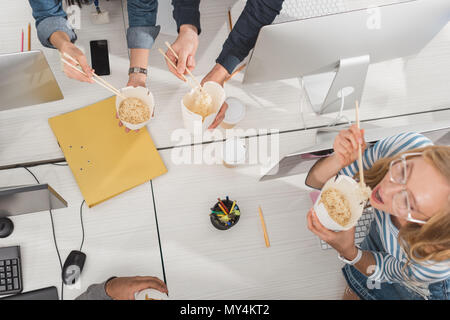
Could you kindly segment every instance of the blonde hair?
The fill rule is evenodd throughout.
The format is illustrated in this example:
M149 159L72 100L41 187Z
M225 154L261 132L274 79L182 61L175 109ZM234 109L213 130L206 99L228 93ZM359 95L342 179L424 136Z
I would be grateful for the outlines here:
M409 223L399 229L399 238L401 246L408 256L409 261L413 260L419 263L430 261L441 262L450 259L450 194L447 199L446 205L423 225L414 223ZM400 158L402 154L415 152L422 153L423 158L446 178L450 185L450 146L429 146L427 147L414 149L396 155L392 157L384 158L376 161L372 167L364 172L365 183L373 189L385 176L389 170L390 161ZM359 176L358 172L355 177Z

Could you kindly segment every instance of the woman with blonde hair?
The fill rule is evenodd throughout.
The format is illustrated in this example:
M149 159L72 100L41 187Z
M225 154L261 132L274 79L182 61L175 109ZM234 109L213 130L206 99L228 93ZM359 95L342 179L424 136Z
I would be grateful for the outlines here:
M369 201L374 213L374 218L366 237L359 247L354 244L355 228L340 232L334 232L327 229L320 223L313 209L307 213L308 228L337 251L340 259L346 263L342 270L348 285L344 293L343 299L441 299L448 300L450 296L450 146L433 146L430 140L418 133L404 133L381 140L367 148L363 136L364 132L353 125L350 129L341 131L334 141L334 154L330 157L319 160L310 171L305 184L315 188L320 188L331 178L337 174L342 174L358 178L357 156L359 143L364 150L363 157L364 178L366 183L372 190Z

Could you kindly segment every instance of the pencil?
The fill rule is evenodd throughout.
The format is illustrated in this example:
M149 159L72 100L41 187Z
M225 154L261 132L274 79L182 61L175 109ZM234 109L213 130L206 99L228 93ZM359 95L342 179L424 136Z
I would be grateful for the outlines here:
M233 28L232 23L232 21L230 9L228 9L228 14L229 26L230 32L231 32Z
M231 206L230 213L232 213L233 212L236 202L237 201L233 201L232 208Z
M270 243L269 240L265 223L262 212L261 207L259 207L259 213L261 222L263 229L264 234L265 242L267 248L270 247Z
M219 204L219 206L223 206L223 209L226 214L228 214L227 206L222 202L220 198L218 198Z
M28 51L31 51L31 25L29 22L28 27Z
M228 215L228 213L220 203L218 205L222 211L223 211L225 215Z
M24 48L24 32L22 28L21 41L21 52L23 52Z

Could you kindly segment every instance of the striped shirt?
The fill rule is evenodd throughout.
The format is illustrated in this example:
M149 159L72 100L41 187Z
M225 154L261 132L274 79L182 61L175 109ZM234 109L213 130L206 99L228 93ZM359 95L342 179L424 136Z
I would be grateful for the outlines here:
M374 218L385 252L379 252L371 251L375 259L376 263L375 272L368 278L372 280L383 282L400 282L404 284L407 282L419 291L424 291L419 289L427 288L428 284L445 280L450 277L450 261L436 262L429 261L421 264L411 261L403 272L401 272L407 261L407 255L399 244L398 237L399 231L392 222L389 214L380 210L374 209ZM420 134L411 132L399 134L379 141L372 146L366 149L363 155L363 166L365 170L371 168L376 161L382 158L390 157L402 152L421 147L432 145L432 141ZM342 169L339 173L353 177L358 171L357 160L354 163Z

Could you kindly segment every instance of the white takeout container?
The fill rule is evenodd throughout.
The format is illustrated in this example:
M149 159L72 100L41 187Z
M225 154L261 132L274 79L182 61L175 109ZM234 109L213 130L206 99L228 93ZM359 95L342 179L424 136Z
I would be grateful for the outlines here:
M133 87L129 86L119 90L126 98L131 97L138 98L141 100L149 107L151 116L149 120L138 124L132 124L125 121L119 118L124 125L131 130L137 130L147 125L150 121L150 120L154 118L154 99L152 94L147 88L141 87ZM121 96L116 96L116 109L117 115L119 112L120 103L124 100Z
M327 181L320 193L314 205L314 209L319 220L323 226L332 231L343 231L351 229L357 223L363 212L365 202L361 200L360 196L359 185L355 180L345 175L339 175L337 179L334 177ZM348 200L350 205L351 215L348 225L342 226L333 220L329 215L323 203L321 203L321 196L323 192L331 187L336 189L343 193Z
M146 289L139 292L135 293L135 300L169 300L169 298L166 294L159 291L155 289Z
M191 111L187 106L189 106L193 103L194 93L194 88L182 98L181 103L181 107L184 125L185 128L192 134L194 134L194 128L202 128L202 132L206 131L209 126L211 125L225 100L225 92L222 86L215 82L209 81L204 84L202 88L211 96L212 100L212 107L214 112L206 117L204 122L202 116Z

